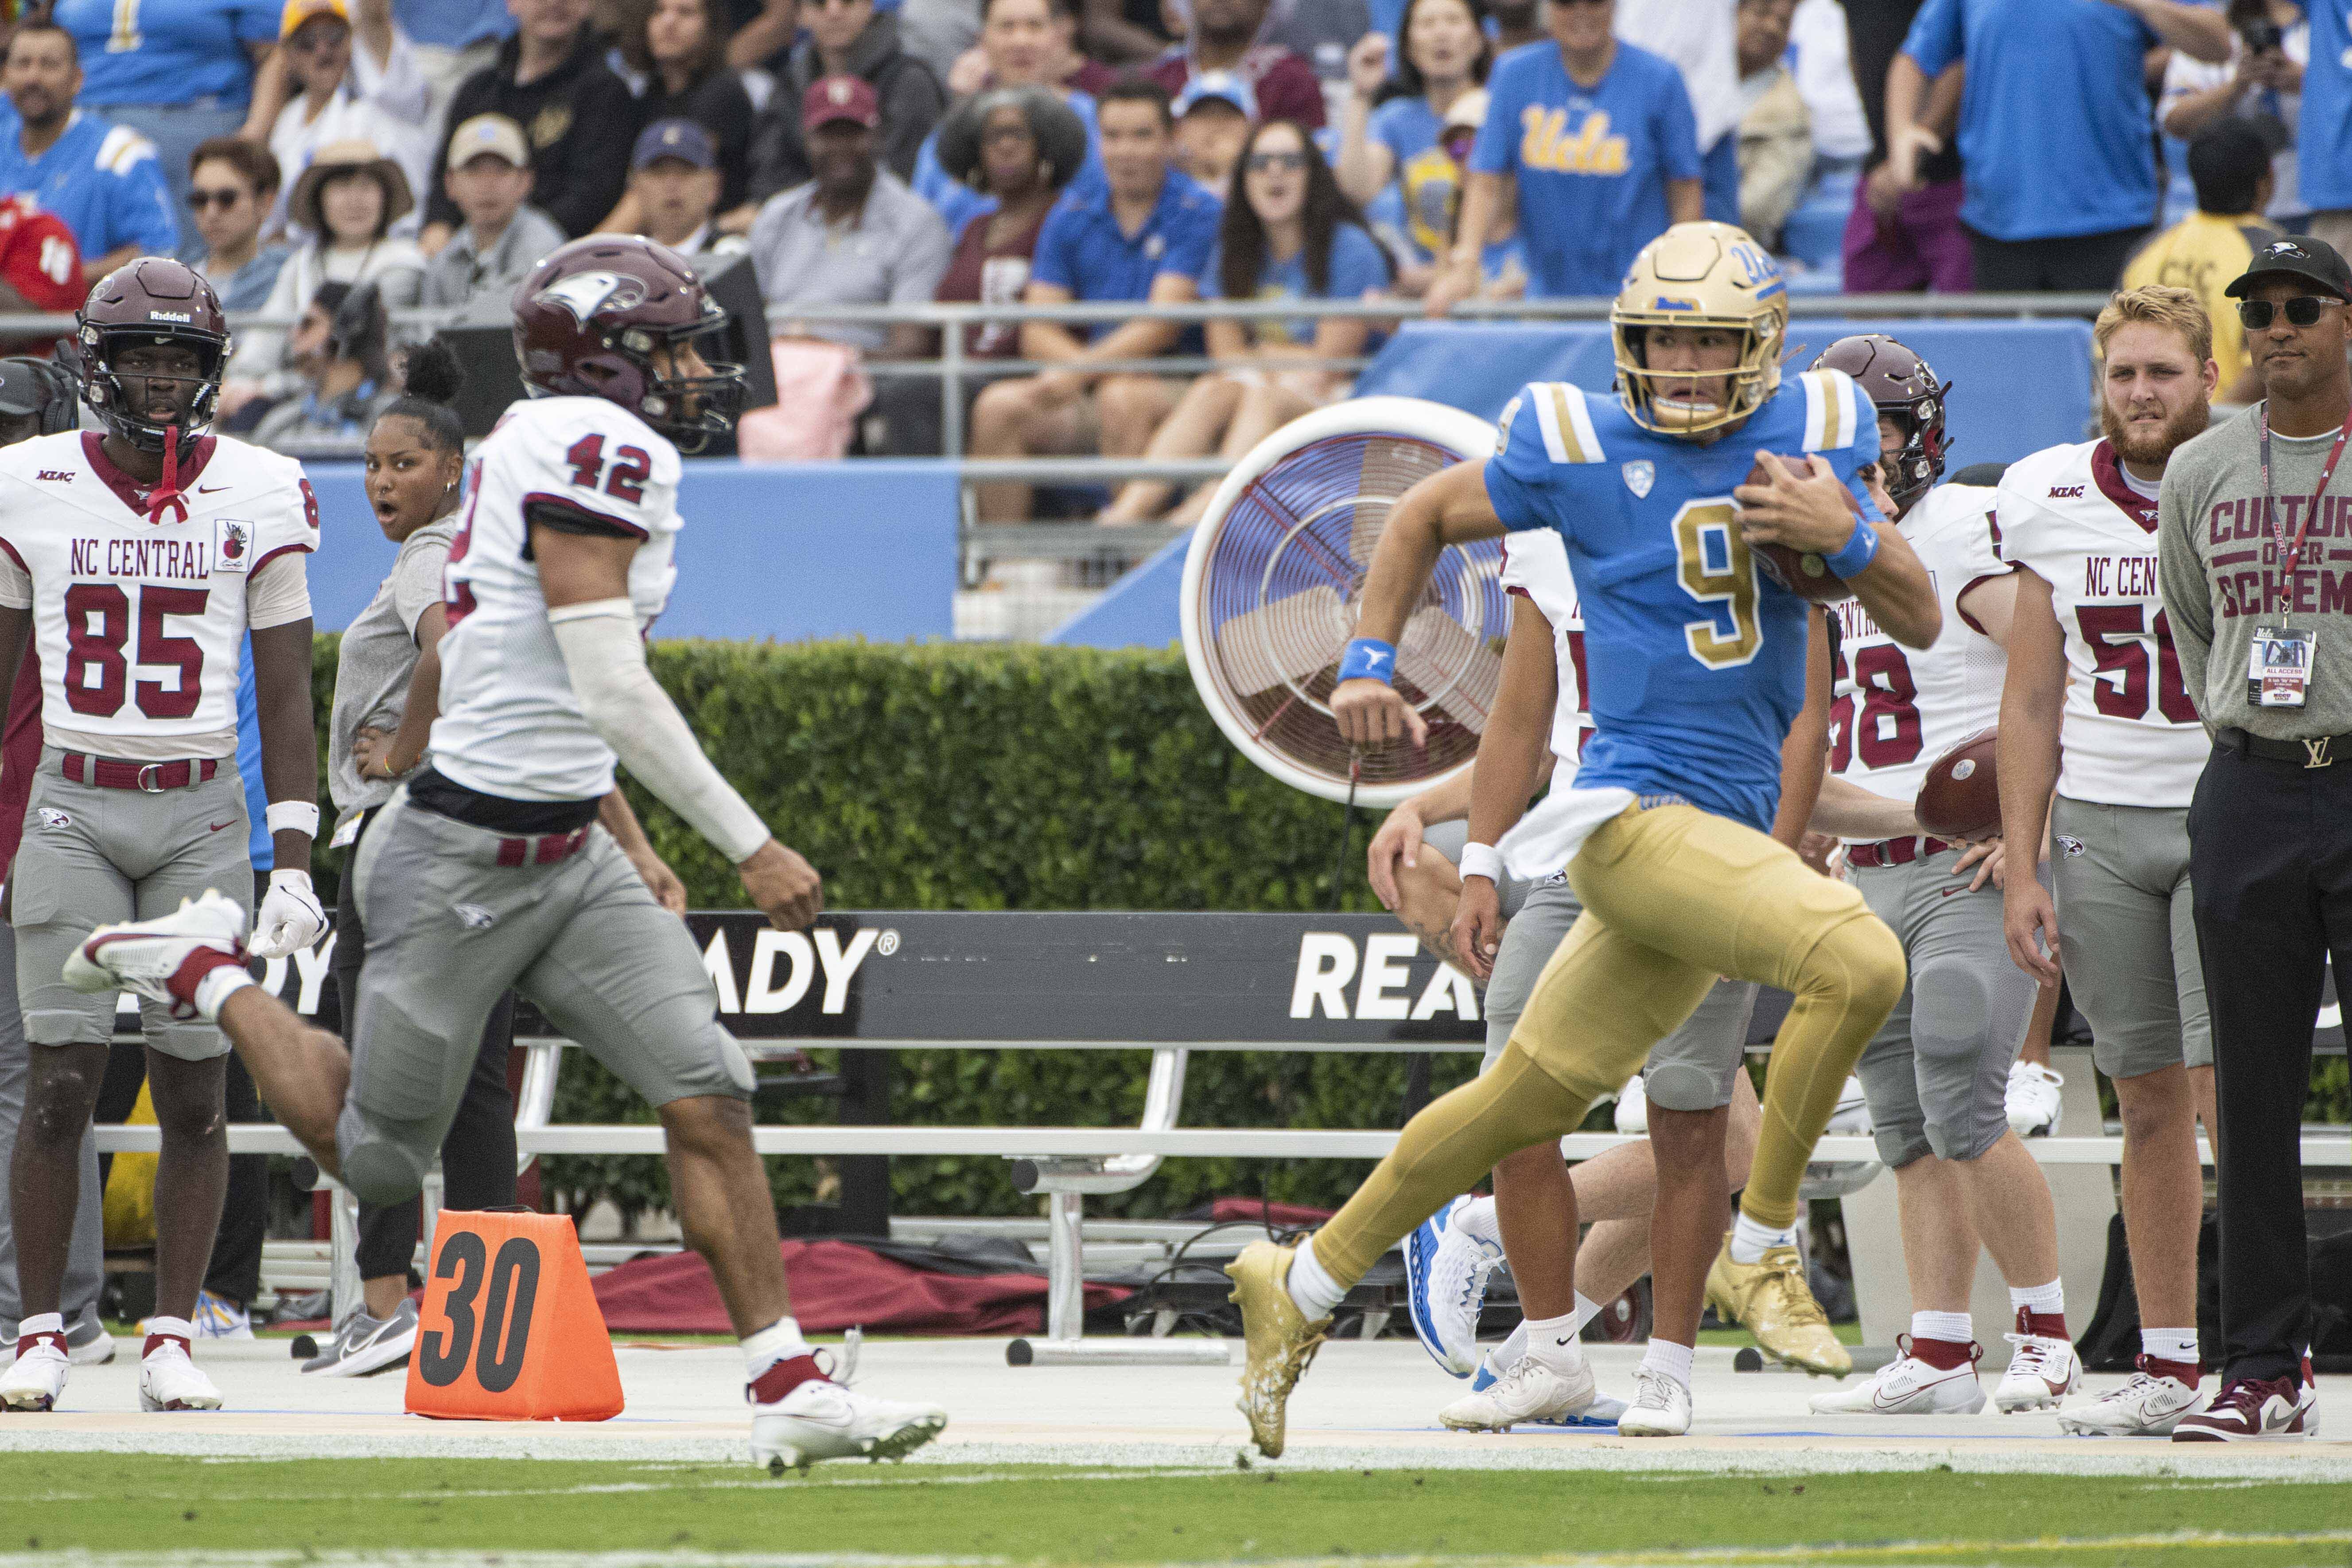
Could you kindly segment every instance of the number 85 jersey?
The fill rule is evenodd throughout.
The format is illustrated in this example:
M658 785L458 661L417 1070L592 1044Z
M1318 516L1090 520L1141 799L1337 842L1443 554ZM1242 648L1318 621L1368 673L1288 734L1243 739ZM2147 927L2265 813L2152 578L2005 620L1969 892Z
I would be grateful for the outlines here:
M430 736L430 760L436 772L477 792L515 799L574 801L599 798L613 789L616 757L583 714L555 639L530 543L531 523L572 533L631 541L637 545L627 574L628 595L642 629L664 609L675 578L674 543L682 521L675 504L682 462L675 445L632 413L600 398L565 396L530 399L512 405L470 460L459 527L445 567L440 711Z
M2057 791L2069 798L2090 803L2177 808L2188 807L2211 746L2183 682L2158 581L2158 502L2132 489L2107 440L2047 448L2011 464L1998 487L1998 543L2003 561L2029 569L2048 584L2070 666L2061 730L2063 759Z

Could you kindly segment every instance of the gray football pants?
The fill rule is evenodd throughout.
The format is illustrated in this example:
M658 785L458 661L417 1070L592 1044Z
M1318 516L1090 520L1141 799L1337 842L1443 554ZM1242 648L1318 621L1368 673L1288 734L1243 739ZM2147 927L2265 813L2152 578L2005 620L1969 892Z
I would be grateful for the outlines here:
M31 1050L25 1033L16 998L14 931L6 922L0 922L0 1340L14 1341L22 1311L6 1171L26 1101ZM81 1147L79 1195L62 1286L61 1305L68 1327L84 1317L95 1321L103 1276L103 1197L93 1130L86 1130Z

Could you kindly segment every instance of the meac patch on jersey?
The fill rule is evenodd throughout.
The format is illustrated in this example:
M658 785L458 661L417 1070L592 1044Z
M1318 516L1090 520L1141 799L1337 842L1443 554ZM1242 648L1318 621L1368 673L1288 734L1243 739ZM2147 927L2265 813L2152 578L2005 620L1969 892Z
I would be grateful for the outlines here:
M1559 690L1549 745L1557 760L1551 788L1566 787L1575 770L1590 721L1584 696L1584 629L1582 613L1562 542L1556 531L1540 529L1505 535L1498 581L1507 593L1527 598L1551 628Z
M2063 711L2060 794L2090 803L2186 808L2210 752L2210 742L2184 684L2158 583L2157 503L2131 489L2108 442L2102 440L2044 449L2010 465L1997 490L1998 548L2004 563L2025 567L2047 583L2064 639L2070 673Z
M1895 643L1854 600L1833 606L1840 630L1830 734L1829 769L1876 795L1907 803L1915 800L1931 765L1955 744L1997 722L2006 664L2003 650L1963 615L1958 603L1977 584L2011 574L1994 548L1992 516L1997 492L1990 488L1947 484L1933 489L1897 524L1927 569L1943 618L1942 631L1930 649L1914 651Z
M0 447L0 549L28 580L44 689L43 720L47 731L98 740L111 736L181 737L234 747L243 643L249 623L247 594L255 575L282 553L313 552L319 539L316 500L298 462L231 438L205 437L179 475L185 511L168 507L160 521L150 521L144 494L105 457L95 432L70 431ZM225 754L208 746L194 754Z
M579 530L637 542L628 572L628 594L641 626L649 627L664 607L677 577L673 545L683 521L675 505L683 464L675 445L631 412L595 397L542 397L516 403L476 451L467 467L460 525L443 573L448 632L441 645L442 707L430 738L436 767L448 778L483 793L523 800L586 800L610 793L616 757L584 717L555 640L530 544L530 513L545 508L569 516Z
M1674 795L1759 827L1769 826L1778 799L1780 748L1802 699L1811 608L1765 576L1738 526L1732 496L1761 448L1788 456L1819 453L1873 519L1878 515L1853 475L1878 453L1874 412L1843 372L1819 370L1787 381L1743 426L1710 444L1653 432L1636 424L1620 404L1564 383L1530 383L1507 408L1495 455L1485 464L1487 496L1507 531L1548 529L1561 538L1586 626L1585 694L1595 731L1584 747L1578 784Z

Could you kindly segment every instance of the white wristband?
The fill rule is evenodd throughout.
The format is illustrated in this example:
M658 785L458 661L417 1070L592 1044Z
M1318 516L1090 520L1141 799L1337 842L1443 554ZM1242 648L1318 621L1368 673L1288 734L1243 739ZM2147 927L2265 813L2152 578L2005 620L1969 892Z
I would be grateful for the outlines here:
M1497 847L1490 844L1469 842L1465 845L1459 863L1460 875L1465 879L1475 876L1486 878L1499 887L1506 879L1504 858Z
M320 813L315 802L285 801L269 803L266 814L266 825L271 835L282 831L295 831L315 838L320 826Z

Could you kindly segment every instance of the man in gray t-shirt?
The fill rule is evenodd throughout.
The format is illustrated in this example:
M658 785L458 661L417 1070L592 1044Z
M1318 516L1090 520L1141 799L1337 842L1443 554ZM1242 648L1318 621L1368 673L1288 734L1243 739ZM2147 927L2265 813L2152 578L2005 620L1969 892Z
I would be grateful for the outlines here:
M2319 240L2286 237L2265 246L2225 292L2237 300L2248 352L2266 395L2252 411L2183 445L2167 468L2159 502L2159 582L2184 685L2216 742L2189 811L2190 880L2210 1008L2217 1085L2221 1308L2222 1385L2211 1405L2175 1426L2176 1442L2300 1436L2316 1425L2315 1393L2305 1370L2313 1318L2300 1168L2301 1112L2309 1089L2313 1036L2330 952L2340 982L2352 960L2352 471L2336 471L2352 438L2352 335L2347 335L2352 267Z

